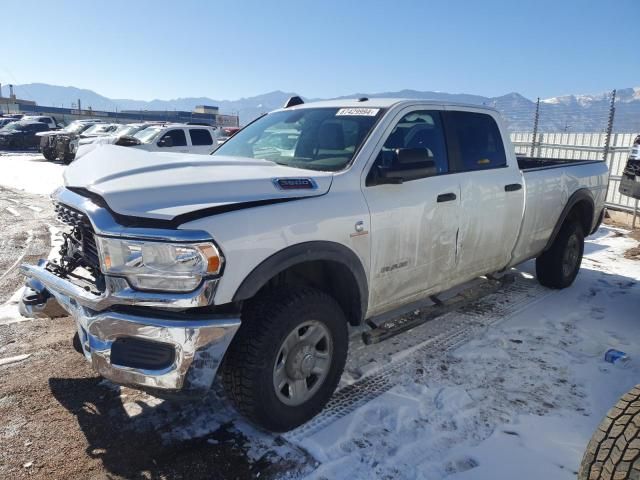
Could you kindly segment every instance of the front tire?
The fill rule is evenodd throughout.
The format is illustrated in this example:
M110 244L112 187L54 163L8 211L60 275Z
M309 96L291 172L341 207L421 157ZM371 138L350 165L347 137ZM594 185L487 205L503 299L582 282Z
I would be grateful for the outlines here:
M280 432L290 430L304 423L320 412L333 393L338 383L346 362L348 343L347 319L340 307L332 297L316 289L305 287L298 287L275 291L251 302L243 313L242 323L227 353L222 372L225 389L240 412L255 424L268 430Z
M575 279L579 271L584 251L584 234L581 225L575 221L566 221L561 228L550 248L536 259L536 272L538 280L544 286L555 289L562 289L571 285Z
M70 165L68 164L72 163L75 158L75 154L64 154L63 159L63 163L66 165Z

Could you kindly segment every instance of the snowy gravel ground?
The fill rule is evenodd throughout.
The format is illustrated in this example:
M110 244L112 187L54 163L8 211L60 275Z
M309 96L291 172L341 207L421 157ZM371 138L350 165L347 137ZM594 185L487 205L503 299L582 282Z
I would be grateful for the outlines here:
M60 163L47 161L40 153L34 152L4 152L0 151L0 186L4 186L16 190L21 190L29 193L45 195L51 194L55 189L63 183L62 176L65 166Z
M212 446L242 440L241 450L258 474L262 463L274 462L292 467L278 470L280 478L348 479L352 480L378 478L401 479L574 479L583 452L594 428L620 395L640 381L640 261L623 258L626 251L638 245L626 232L612 227L604 227L586 243L583 267L573 286L558 292L537 285L532 261L514 270L516 282L466 308L453 312L377 345L364 346L359 331L353 331L348 362L339 389L324 412L305 426L280 436L258 431L237 415L218 388L202 403L176 405L102 380L98 387L114 395L115 406L108 407L127 418L131 432L154 430L169 447L196 441ZM35 194L48 194L59 185L64 166L42 162L38 155L0 155L0 184ZM603 362L604 352L611 347L626 351L632 360L626 369ZM10 300L0 307L4 323L17 316L15 303ZM12 355L25 353L18 348Z

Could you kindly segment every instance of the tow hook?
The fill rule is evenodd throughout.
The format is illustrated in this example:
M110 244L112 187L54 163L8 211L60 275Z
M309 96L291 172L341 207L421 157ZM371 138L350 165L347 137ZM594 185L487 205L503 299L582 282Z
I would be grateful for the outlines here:
M69 315L60 305L56 299L47 289L42 283L34 279L29 279L26 283L22 297L19 306L19 311L22 316L32 318L55 318Z

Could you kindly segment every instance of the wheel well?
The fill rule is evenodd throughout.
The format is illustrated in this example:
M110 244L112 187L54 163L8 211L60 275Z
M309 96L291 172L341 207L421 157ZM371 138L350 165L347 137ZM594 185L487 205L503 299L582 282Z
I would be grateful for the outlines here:
M592 204L585 200L580 200L572 207L566 218L567 220L578 221L583 228L583 230L585 237L590 234L593 223L594 208Z
M350 324L355 326L361 323L363 315L361 293L355 276L347 266L337 261L325 260L313 260L295 264L280 272L266 282L256 295L272 289L280 288L286 285L306 285L320 290L334 298L343 310Z

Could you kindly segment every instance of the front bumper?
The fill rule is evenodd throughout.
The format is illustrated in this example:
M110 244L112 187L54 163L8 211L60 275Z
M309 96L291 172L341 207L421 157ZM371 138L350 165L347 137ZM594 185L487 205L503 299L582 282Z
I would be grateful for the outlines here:
M21 269L23 273L35 281L30 283L31 289L42 289L37 294L50 302L49 293L55 298L61 307L74 317L84 355L100 375L118 384L133 386L156 391L175 392L190 395L200 395L206 392L211 385L228 346L240 325L240 317L233 315L194 315L184 311L177 314L170 314L147 308L142 308L133 313L112 310L96 296L46 270L43 266L23 265ZM37 305L32 302L26 311L38 311ZM154 301L159 301L162 294L154 294Z

